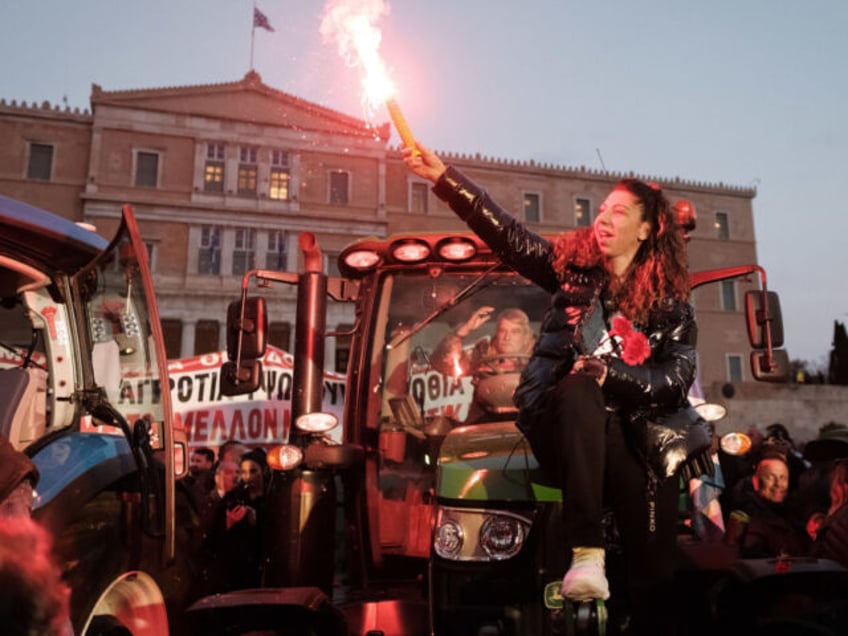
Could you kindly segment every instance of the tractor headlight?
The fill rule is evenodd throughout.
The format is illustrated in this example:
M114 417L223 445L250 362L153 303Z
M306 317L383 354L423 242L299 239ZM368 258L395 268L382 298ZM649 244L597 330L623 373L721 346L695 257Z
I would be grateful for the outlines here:
M474 509L438 507L434 536L434 550L439 557L456 561L498 561L511 558L519 553L525 542L532 524L532 518L511 512Z
M434 541L434 548L437 554L442 557L448 559L454 559L461 549L463 544L463 534L461 525L452 519L445 519L440 523L436 529Z
M323 412L314 412L300 415L296 420L295 427L299 430L306 433L325 433L335 428L338 424L338 419L334 414Z
M502 560L510 558L517 554L524 542L525 536L524 527L519 519L515 517L502 515L487 516L480 529L479 538L481 547L493 560Z

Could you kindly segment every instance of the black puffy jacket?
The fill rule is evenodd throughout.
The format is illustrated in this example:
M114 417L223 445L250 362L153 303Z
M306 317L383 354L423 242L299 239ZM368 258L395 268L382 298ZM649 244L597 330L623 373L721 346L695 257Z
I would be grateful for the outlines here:
M504 263L552 294L551 304L542 323L538 340L515 394L516 403L521 410L517 424L523 431L546 420L539 415L546 410L548 397L559 379L569 373L577 354L593 352L583 341L590 339L590 318L604 307L601 298L607 282L607 275L602 267L588 268L568 267L561 280L553 266L554 254L552 243L528 229L491 199L488 194L451 166L434 185L434 193L449 205ZM603 388L607 403L618 410L629 423L628 432L656 477L669 477L688 459L701 452L710 441L706 426L693 441L685 439L682 432L652 425L648 422L685 412L684 420L695 422L698 418L690 409L687 396L695 375L697 329L692 308L688 303L669 298L661 308L652 312L646 325L640 326L650 341L651 355L645 363L633 366L616 357L611 358ZM667 457L670 452L685 456Z

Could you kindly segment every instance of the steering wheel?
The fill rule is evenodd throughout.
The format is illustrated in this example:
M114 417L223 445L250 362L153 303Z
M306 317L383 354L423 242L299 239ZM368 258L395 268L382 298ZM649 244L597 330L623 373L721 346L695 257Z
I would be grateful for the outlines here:
M518 385L521 372L528 362L531 355L524 353L500 354L488 356L480 360L474 375L474 399L477 405L488 413L517 413L512 397L514 392Z
M482 378L510 373L520 373L526 365L530 358L530 354L524 353L506 353L491 355L481 358L477 364L477 369L474 376Z

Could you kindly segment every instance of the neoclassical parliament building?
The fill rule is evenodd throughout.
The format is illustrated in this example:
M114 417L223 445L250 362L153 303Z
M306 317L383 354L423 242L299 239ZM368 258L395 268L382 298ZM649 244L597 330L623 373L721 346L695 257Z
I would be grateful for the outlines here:
M348 243L359 238L405 232L463 229L462 224L431 192L428 184L407 172L397 147L390 145L388 124L375 129L360 119L276 90L253 71L236 81L205 85L114 90L94 84L90 96L90 108L83 111L48 104L22 103L0 94L0 193L77 221L91 223L108 239L116 231L122 205L131 204L148 247L169 358L180 358L224 348L226 305L239 295L242 274L253 267L298 271L297 235L302 231L314 232L324 252L326 272L336 273L335 255ZM542 234L590 224L612 184L625 174L499 158L451 154L449 149L439 153L490 191L498 201ZM699 218L689 245L690 267L698 269L757 263L752 203L755 189L635 174L661 184L672 201L684 198L693 201ZM736 279L699 288L694 297L699 323L699 369L702 386L750 380L748 344L743 312L744 292L757 282ZM269 297L271 343L290 350L295 312L294 290L282 288ZM350 307L333 306L326 325L332 330L348 328L353 318ZM344 372L344 342L330 343L328 365Z

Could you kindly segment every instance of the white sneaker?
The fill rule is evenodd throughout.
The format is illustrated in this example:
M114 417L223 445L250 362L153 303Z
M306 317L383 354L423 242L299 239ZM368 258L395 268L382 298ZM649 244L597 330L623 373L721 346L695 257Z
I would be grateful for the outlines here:
M562 589L562 597L577 601L586 601L596 599L607 600L610 596L608 583L605 573L605 554L603 548L581 547L575 547L573 551L572 563L563 580Z

